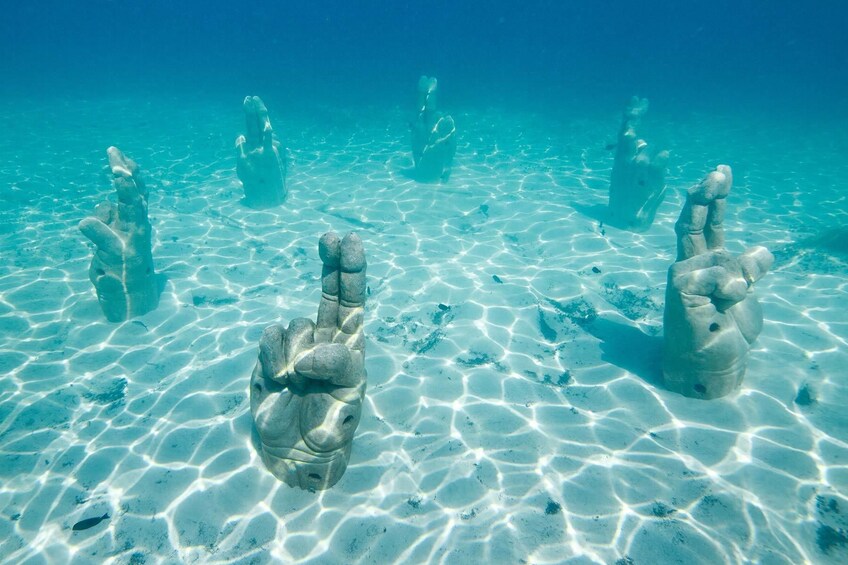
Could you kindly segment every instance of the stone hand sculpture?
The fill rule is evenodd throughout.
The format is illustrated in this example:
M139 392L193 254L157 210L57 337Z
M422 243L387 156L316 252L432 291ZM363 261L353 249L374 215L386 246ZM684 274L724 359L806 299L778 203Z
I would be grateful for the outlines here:
M79 229L97 248L89 269L90 279L95 287L101 308L109 322L120 322L156 309L159 299L159 287L154 270L152 254L152 230L148 219L147 190L135 162L127 158L115 147L109 147L107 153L113 178L113 184L118 196L117 204L107 201L96 205L94 216L86 218L80 222Z
M752 292L752 285L768 271L775 258L765 247L752 247L737 257L724 250L725 238L723 224L727 197L732 185L732 174L729 166L720 165L699 184L689 189L686 201L675 227L677 235L677 261L669 268L664 316L663 374L667 388L686 396L703 399L712 399L728 395L741 384L746 368L747 353L762 329L763 319L761 307Z
M651 152L644 140L638 139L635 129L641 117L648 111L648 101L634 96L624 113L621 128L619 132L610 186L607 222L622 229L637 231L647 230L653 222L658 208L665 196L665 179L668 151Z
M366 385L363 324L366 289L366 261L361 239L353 232L342 240L334 233L327 233L319 241L319 253L323 262L322 293L316 323L304 318L293 319L287 329L280 325L268 326L260 339L259 358L252 375L250 389L251 410L261 443L262 460L271 472L289 485L308 490L322 490L332 487L344 474L349 460L354 433L359 423Z
M414 168L415 179L422 182L447 182L450 176L453 160L456 150L456 132L453 118L438 111L436 107L436 99L437 79L421 76L418 86L418 115L411 125Z
M245 114L247 134L238 136L236 143L238 155L237 174L244 187L244 202L247 206L255 208L265 208L279 205L285 200L287 193L285 181L286 175L286 161L281 155L281 144L274 136L267 109L259 96L247 96L244 101L243 106Z

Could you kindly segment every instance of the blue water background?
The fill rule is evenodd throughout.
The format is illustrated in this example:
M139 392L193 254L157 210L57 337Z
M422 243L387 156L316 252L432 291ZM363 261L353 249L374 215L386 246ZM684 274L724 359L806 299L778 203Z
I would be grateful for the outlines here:
M77 1L4 2L0 24L0 92L28 95L109 96L132 92L229 93L285 91L292 101L301 98L400 103L397 95L410 92L410 82L420 74L437 75L455 105L470 100L531 107L590 104L619 106L633 94L695 110L757 108L817 117L846 113L844 94L848 89L848 4L835 0L800 2L781 0L639 1L392 1L388 0L249 2L151 0L142 2L86 0Z

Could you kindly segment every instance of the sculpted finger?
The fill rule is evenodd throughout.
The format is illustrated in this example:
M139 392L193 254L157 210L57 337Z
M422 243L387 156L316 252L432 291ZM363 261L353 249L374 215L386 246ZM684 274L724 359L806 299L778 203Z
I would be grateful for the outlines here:
M724 249L725 235L723 224L726 208L726 199L732 187L732 172L730 167L726 165L719 165L714 172L710 174L712 183L711 190L711 198L705 231L705 236L708 249L713 250Z
M295 365L295 369L299 375L312 379L325 381L338 386L352 386L346 382L346 377L349 373L351 358L349 349L344 344L318 344L298 359Z
M723 223L726 207L726 199L715 199L708 208L708 215L704 233L707 247L711 251L724 249L725 241L725 235Z
M265 149L270 152L273 148L273 142L274 140L272 127L269 119L267 119L264 126L263 135L263 142Z
M732 179L730 167L721 164L716 170L711 172L697 185L690 188L687 192L686 201L675 226L675 231L678 237L678 261L685 260L709 250L723 247L724 239L723 223L724 213L724 200L729 192Z
M322 275L322 294L318 309L317 324L315 335L315 343L331 343L338 328L339 311L341 242L337 234L329 232L322 236L319 242L319 254L323 262Z
M135 162L127 157L116 147L110 146L107 150L107 155L111 171L114 176L129 177L133 177L137 170L137 166Z
M294 368L302 357L308 353L312 348L314 344L314 336L315 326L313 322L306 318L296 318L291 321L285 336L286 371L290 376L295 373Z
M770 268L774 261L774 256L764 247L759 246L748 249L739 257L739 262L745 279L749 285L759 280Z
M259 131L264 133L266 132L270 134L271 128L269 113L263 101L258 96L254 96L254 105L256 113L257 125Z
M93 217L89 217L82 220L79 225L80 231L98 247L99 251L111 255L121 256L124 248L124 242L113 230L99 219Z
M724 175L724 181L717 196L717 197L721 198L725 198L727 197L732 186L733 179L732 170L730 166L721 164L716 167L716 172Z
M262 369L262 376L284 384L286 376L286 356L285 347L286 331L282 325L276 324L266 328L261 336L259 346L260 350L259 355L259 359Z
M677 261L684 261L701 254L707 251L706 241L703 234L703 230L707 220L708 209L704 206L697 203L691 196L693 189L690 189L686 202L675 225L675 231L677 235Z
M269 123L268 111L261 99L257 96L248 96L244 99L243 106L246 117L247 139L253 147L260 144L267 123Z
M716 253L705 253L704 254L696 255L686 260L679 261L672 264L670 268L672 279L676 279L691 272L701 270L708 269L719 264Z
M723 266L718 265L707 268L691 271L675 280L675 284L680 291L685 294L707 297L716 302L717 309L722 310L744 299L747 293L748 286L741 274L732 273Z
M351 348L361 350L364 346L364 336L362 330L364 315L364 305L366 297L366 262L363 244L361 238L355 233L351 232L341 241L338 330L336 341L345 343Z
M703 206L708 206L716 199L726 198L729 192L732 179L730 175L730 167L725 165L719 165L716 169L708 174L694 189L690 189L690 196L694 201Z

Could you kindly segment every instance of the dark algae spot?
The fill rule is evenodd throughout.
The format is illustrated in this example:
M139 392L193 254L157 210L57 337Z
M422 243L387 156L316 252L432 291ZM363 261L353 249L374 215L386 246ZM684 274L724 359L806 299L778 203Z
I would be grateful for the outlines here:
M192 300L195 307L210 306L219 306L233 304L238 302L238 298L233 296L209 297L205 295L193 295Z
M545 511L545 515L554 515L558 514L561 510L561 505L553 500L549 499L546 506Z
M545 319L544 313L540 308L538 311L538 321L541 333L546 340L550 342L554 342L557 338L557 334L555 330L549 325Z
M86 399L98 404L104 405L123 401L125 398L128 382L126 378L119 378L114 380L110 383L101 387L96 390L85 392L81 395Z
M548 374L544 374L542 381L542 384L555 386L559 387L563 387L567 385L571 382L571 376L569 371L565 371L555 378Z
M816 544L823 554L831 555L833 551L848 547L848 531L845 519L839 506L839 502L835 497L826 495L817 495L816 500L816 513L818 517L818 526L816 530Z
M471 356L467 358L457 358L456 361L459 365L469 367L481 366L489 364L493 364L497 361L486 353L468 352Z
M601 273L601 269L596 266L593 266L592 268L592 272L596 274L600 274Z
M444 338L445 334L442 330L435 330L425 337L411 344L412 346L412 350L417 353L423 355L432 349Z
M704 385L700 384L695 384L694 387L695 391L699 393L700 394L705 394L706 392L706 388Z
M72 528L75 531L81 531L89 529L99 524L101 521L109 519L110 517L107 512L103 516L97 517L87 518L80 521L74 524Z
M597 317L597 313L593 306L581 298L564 304L553 299L547 298L545 300L559 313L577 325L582 327L595 321Z
M501 278L496 275L493 275L492 277L495 283L503 284L503 282Z
M812 389L809 384L805 383L799 390L794 400L795 404L806 407L815 404L816 402L815 392Z
M848 545L848 537L843 529L837 529L825 524L819 523L816 533L816 542L822 553L827 554L833 549L839 546L844 546Z
M651 508L651 513L656 517L664 518L674 514L676 510L666 505L661 502L655 502Z
M830 513L837 514L841 514L837 499L820 495L816 497L816 506L819 512L825 514Z
M816 530L816 543L818 547L823 554L829 554L835 549L842 547L848 547L848 532L845 528L845 520L841 513L838 500L834 497L819 494L816 498L816 507L818 518L818 526Z
M614 282L603 282L602 295L608 302L614 306L626 317L632 320L637 320L643 318L650 313L659 309L659 307L652 298L652 293L651 289L636 291L620 287Z
M490 365L494 367L497 370L503 372L507 372L508 368L502 364L494 357L487 353L483 353L472 350L470 350L465 357L457 357L455 360L458 365L466 367L474 367Z
M441 325L447 321L448 322L452 320L453 316L451 313L452 307L442 303L438 303L438 311L435 312L432 317L432 320L435 325Z
M476 517L478 513L478 512L477 508L472 508L470 511L464 512L460 514L460 518L463 520L470 520Z

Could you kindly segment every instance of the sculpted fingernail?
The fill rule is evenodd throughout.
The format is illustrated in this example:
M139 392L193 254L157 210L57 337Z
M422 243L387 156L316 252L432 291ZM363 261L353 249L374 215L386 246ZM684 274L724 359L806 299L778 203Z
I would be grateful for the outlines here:
M338 235L333 232L328 232L321 237L319 241L319 255L321 259L327 266L338 267L340 260L340 240Z

